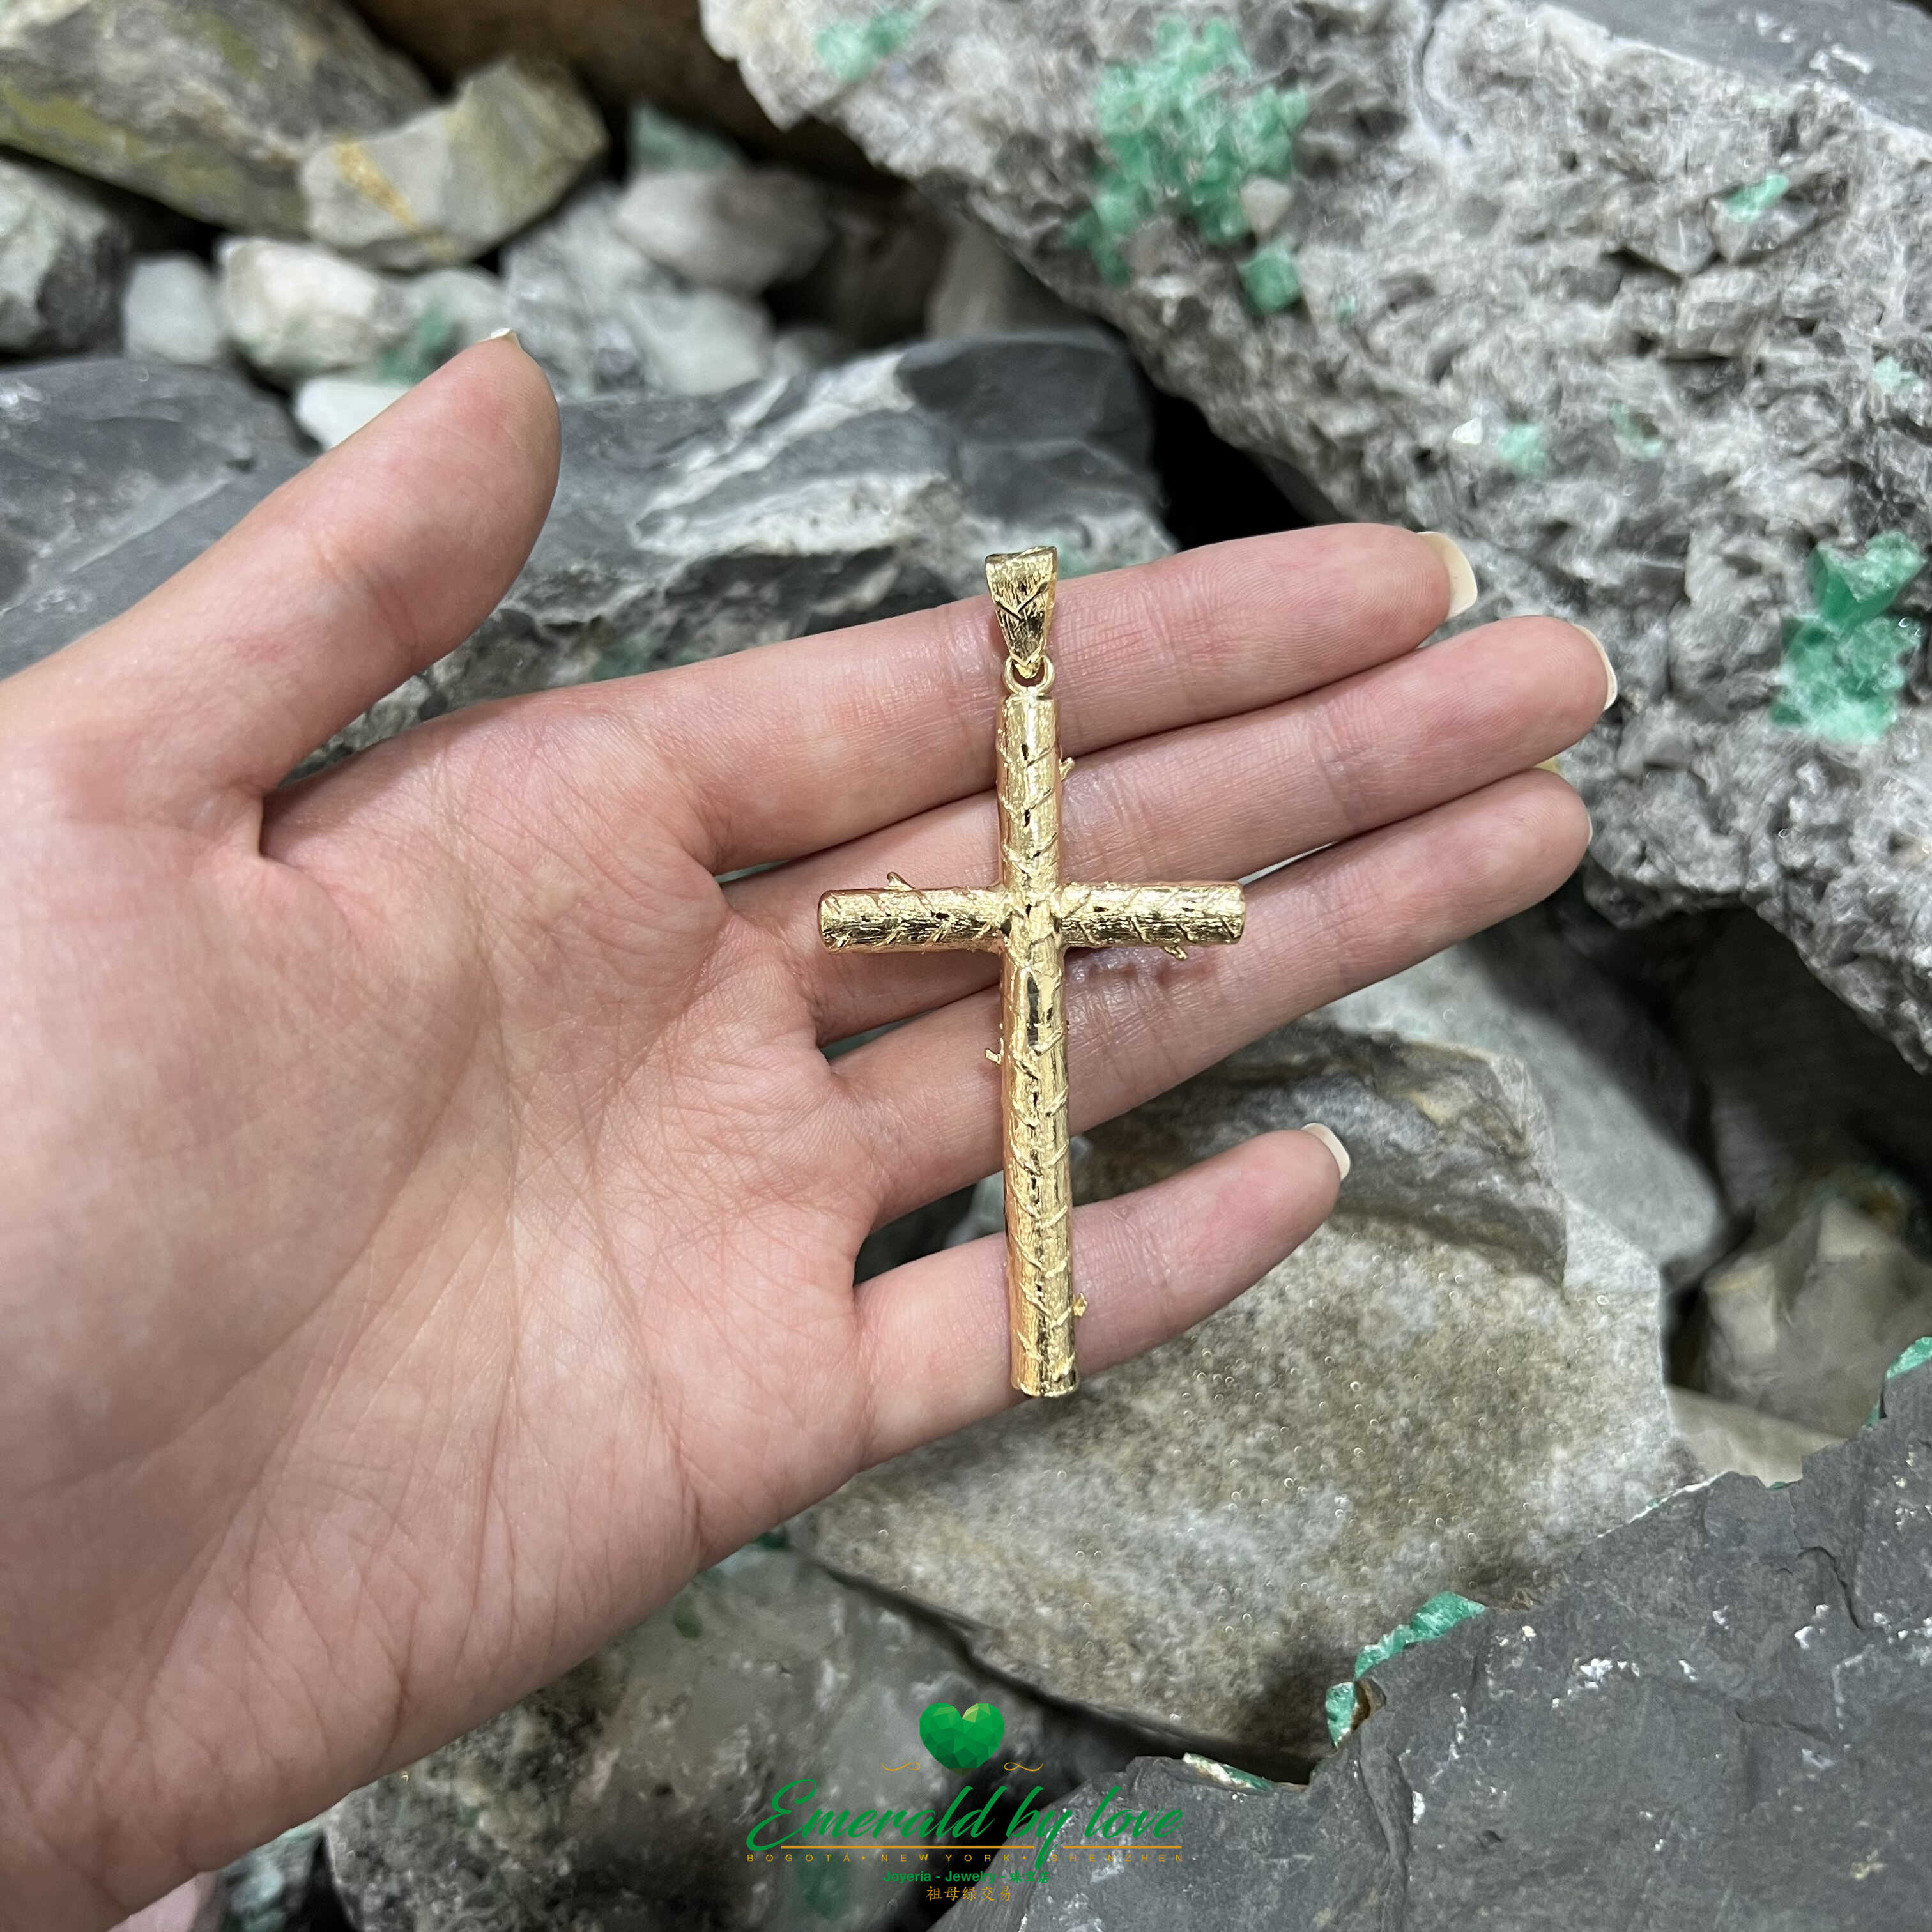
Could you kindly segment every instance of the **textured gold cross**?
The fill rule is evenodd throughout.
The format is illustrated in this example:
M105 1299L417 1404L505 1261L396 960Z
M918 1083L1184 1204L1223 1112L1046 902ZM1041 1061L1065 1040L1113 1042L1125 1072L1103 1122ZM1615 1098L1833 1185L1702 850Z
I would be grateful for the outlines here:
M1002 956L1001 1045L988 1055L1002 1067L1007 1280L1012 1386L1032 1396L1066 1395L1078 1384L1073 1324L1085 1305L1072 1297L1064 953L1070 948L1148 944L1184 958L1186 944L1230 944L1240 938L1245 916L1243 889L1234 884L1087 884L1063 879L1060 846L1060 787L1072 761L1060 758L1054 668L1046 650L1057 580L1057 551L1050 548L988 557L986 570L1006 652L996 740L1001 879L994 887L916 889L892 873L881 890L827 892L819 903L823 943L832 950L982 950Z

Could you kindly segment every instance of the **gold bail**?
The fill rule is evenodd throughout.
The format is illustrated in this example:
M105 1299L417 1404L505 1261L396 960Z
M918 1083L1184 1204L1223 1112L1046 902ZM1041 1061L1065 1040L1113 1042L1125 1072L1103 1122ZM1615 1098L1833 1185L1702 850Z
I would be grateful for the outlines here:
M1045 669L1048 632L1054 610L1058 571L1058 549L1048 545L1015 553L990 554L986 560L986 577L1014 675L1030 682Z

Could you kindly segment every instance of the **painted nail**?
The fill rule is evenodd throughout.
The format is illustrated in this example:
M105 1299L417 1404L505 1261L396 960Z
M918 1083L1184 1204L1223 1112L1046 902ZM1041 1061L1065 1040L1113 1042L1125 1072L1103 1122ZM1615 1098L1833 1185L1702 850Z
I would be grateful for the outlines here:
M1480 594L1477 578L1466 555L1452 538L1438 531L1420 532L1420 538L1436 553L1447 572L1450 586L1450 600L1447 615L1450 619L1462 614L1475 604Z
M1330 1129L1318 1123L1306 1124L1301 1130L1318 1140L1328 1150L1335 1162L1342 1179L1346 1180L1351 1169L1351 1158L1340 1139Z
M492 341L508 339L520 350L522 346L520 338L515 328L506 326L490 333L485 339Z
M1604 708L1606 711L1616 700L1620 689L1615 666L1600 639L1586 627L1576 624L1576 628L1592 643L1602 660L1607 680L1607 694Z

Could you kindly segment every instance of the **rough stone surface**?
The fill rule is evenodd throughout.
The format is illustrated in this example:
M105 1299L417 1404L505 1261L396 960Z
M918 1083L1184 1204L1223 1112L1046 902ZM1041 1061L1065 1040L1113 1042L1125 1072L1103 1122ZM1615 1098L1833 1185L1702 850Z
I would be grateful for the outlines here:
M128 227L88 186L60 171L0 156L0 354L77 350L95 345L112 332L115 308L130 245Z
M1696 1098L1688 1072L1665 1033L1626 993L1564 944L1540 908L1336 1003L1315 1017L1352 1030L1391 1034L1403 1040L1434 1042L1514 1060L1528 1072L1550 1114L1558 1177L1564 1191L1610 1223L1677 1281L1687 1280L1726 1246L1730 1219L1715 1183L1688 1144L1696 1124Z
M613 213L616 228L650 259L698 284L741 296L756 296L773 283L790 280L810 268L831 238L816 186L805 177L777 170L728 170L707 168L649 170L632 179Z
M121 305L122 345L124 355L136 359L153 359L193 366L214 367L226 358L229 346L217 282L206 266L196 257L183 253L146 256L135 262L123 291Z
M397 285L374 272L321 247L261 238L230 239L222 244L218 256L222 309L228 333L248 361L263 374L287 383L321 373L369 367L406 336L410 318Z
M295 437L283 411L238 378L224 373L96 358L23 366L0 372L0 676L18 669L124 609L188 562L299 465Z
M959 1619L976 1658L1052 1694L1117 1713L1265 1772L1306 1763L1325 1750L1322 1700L1365 1641L1444 1589L1494 1601L1532 1587L1578 1544L1630 1517L1689 1472L1664 1401L1659 1342L1659 1276L1654 1264L1563 1189L1549 1116L1521 1062L1492 1053L1352 1029L1325 1016L1276 1033L1170 1094L1096 1132L1076 1184L1090 1198L1146 1184L1267 1128L1328 1122L1354 1156L1340 1210L1329 1224L1244 1298L1174 1342L1088 1381L1076 1401L1029 1404L865 1474L800 1520L800 1534L823 1559Z
M650 260L614 224L619 192L608 183L585 189L556 216L504 251L505 277L511 316L526 349L544 365L561 393L579 396L646 386L676 395L714 393L758 380L771 369L774 346L771 320L760 305L712 290L694 290Z
M408 384L420 378L455 352L504 326L511 308L509 293L496 277L476 268L448 268L412 277L386 275L316 244L232 237L219 246L220 296L226 330L251 365L274 381L292 385L314 376L352 374L365 380Z
M1838 1186L1822 1184L1809 1206L1781 1239L1752 1248L1712 1272L1704 1283L1697 1349L1698 1382L1708 1393L1844 1437L1855 1433L1875 1404L1888 1368L1910 1343L1932 1333L1932 1267L1907 1250L1882 1198L1862 1204L1854 1196L1858 1176Z
M650 668L940 602L982 590L985 554L1050 540L1078 568L1114 568L1168 549L1147 458L1151 428L1140 382L1125 355L1090 334L916 346L785 384L771 382L716 402L634 394L563 402L562 477L553 511L528 566L488 622L463 646L380 702L338 740L337 749L360 746L458 705L528 689ZM1 384L0 666L14 670L115 612L188 560L262 494L272 467L292 468L286 419L244 383L209 374L95 362L24 370ZM136 532L154 537L136 560L114 548ZM158 473L150 442L187 474Z
M628 394L564 402L562 472L552 513L528 565L494 614L466 644L375 706L338 742L357 747L455 706L522 689L647 670L982 592L986 554L1049 541L1083 568L1113 568L1168 548L1145 461L1150 426L1138 377L1118 349L1089 338L1048 335L932 345L862 359L790 384L768 383L717 401Z
M1006 1720L1004 1741L980 1781L1012 1785L1004 1760L1036 1767L1024 1781L1056 1791L1124 1762L1133 1746L1110 1730L1054 1713L972 1670L945 1636L786 1552L752 1546L693 1581L669 1606L558 1682L402 1774L352 1795L328 1816L328 1843L338 1887L363 1932L732 1932L755 1927L847 1932L882 1924L905 1903L904 1889L852 1863L748 1861L745 1837L779 1786L805 1775L818 1780L812 1803L830 1809L944 1805L965 1780L927 1754L918 1720L928 1703L995 1702Z
M1845 1438L1840 1432L1820 1430L1690 1389L1673 1387L1666 1391L1673 1419L1696 1460L1708 1476L1735 1472L1768 1484L1795 1481L1802 1476L1805 1459L1816 1451Z
M383 48L351 10L336 0L221 0L220 5L183 5L174 0L12 0L0 13L0 142L146 194L178 211L232 229L289 236L304 232L304 212L296 174L306 154L323 137L383 128L430 104L427 83L406 59Z
M810 122L781 134L746 90L734 66L715 53L704 40L695 0L358 0L358 9L389 39L440 78L452 79L510 52L565 61L606 106L622 111L646 99L682 118L723 128L764 154L836 172L866 172L864 160L845 138L822 123Z
M1576 615L1605 637L1624 698L1571 763L1594 816L1593 895L1625 921L1689 907L1747 904L1792 938L1816 973L1922 1065L1932 1059L1932 674L1914 652L1898 722L1875 743L1833 744L1774 722L1785 622L1810 609L1806 560L1820 542L1854 553L1880 532L1932 532L1932 370L1918 321L1932 298L1932 140L1812 75L1781 75L1684 32L1685 55L1618 40L1571 11L1496 0L1300 0L1168 10L1196 31L1226 20L1252 68L1219 68L1190 107L1201 125L1271 89L1304 92L1292 212L1275 240L1294 278L1243 277L1252 238L1159 212L1123 244L1117 285L1069 235L1108 180L1096 94L1109 64L1160 62L1154 15L1100 0L1050 0L1018 16L1003 0L938 0L863 72L825 58L826 35L854 17L834 0L704 0L707 31L778 118L829 115L880 163L976 216L1057 290L1124 327L1159 382L1194 399L1221 434L1271 459L1307 502L1457 533L1490 594L1468 621L1526 609ZM1828 10L1845 33L1819 48L1824 75L1857 80L1860 26L1876 11L1922 49L1932 33L1912 8L1862 3ZM1630 0L1613 10L1655 39L1726 14L1733 39L1752 37L1748 10ZM1932 600L1923 578L1898 607L1910 616Z
M1135 1810L1182 1809L1180 1862L1058 1855L1046 1884L1017 1884L947 1914L947 1932L1168 1932L1178 1925L1239 1932L1318 1926L1341 1932L1618 1932L1638 1927L1750 1927L1754 1932L1868 1932L1922 1924L1932 1879L1932 1372L1890 1384L1885 1422L1810 1459L1803 1482L1774 1491L1739 1475L1685 1492L1588 1547L1533 1608L1496 1609L1372 1670L1376 1709L1306 1789L1248 1790L1167 1760L1146 1759L1066 1802L1078 1811L1117 1784Z
M345 136L316 148L299 172L309 232L315 239L378 266L404 270L458 265L483 254L548 212L609 143L602 118L565 70L512 58L466 78L452 101L379 134Z

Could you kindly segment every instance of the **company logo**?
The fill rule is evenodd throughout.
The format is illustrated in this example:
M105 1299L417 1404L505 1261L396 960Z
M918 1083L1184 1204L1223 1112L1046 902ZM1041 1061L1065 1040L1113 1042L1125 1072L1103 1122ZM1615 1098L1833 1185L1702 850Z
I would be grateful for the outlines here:
M1043 1786L962 1784L941 1811L936 1799L888 1799L858 1810L819 1805L818 1780L807 1774L779 1785L746 1836L748 1862L802 1866L800 1880L814 1894L847 1882L847 1868L872 1864L885 1882L924 1886L928 1900L944 1903L965 1896L1012 1898L1014 1885L1044 1881L1052 1865L1068 1858L1117 1864L1180 1862L1180 1810L1137 1812L1120 1802L1121 1790L1112 1787L1092 1810L1048 1808ZM998 1707L982 1701L962 1709L937 1701L921 1712L917 1729L926 1750L946 1772L970 1774L996 1757L1006 1738L1006 1720ZM920 1760L880 1767L887 1776L920 1771ZM1006 1773L1033 1772L1044 1767L1006 1761Z
M1005 1736L1004 1714L993 1705L982 1702L970 1706L963 1712L949 1702L934 1702L921 1714L919 1725L920 1738L931 1755L944 1768L962 1772L972 1770L989 1760L998 1749Z

